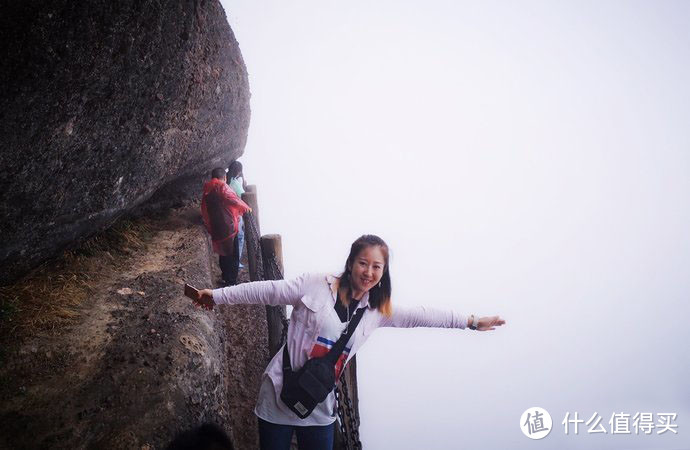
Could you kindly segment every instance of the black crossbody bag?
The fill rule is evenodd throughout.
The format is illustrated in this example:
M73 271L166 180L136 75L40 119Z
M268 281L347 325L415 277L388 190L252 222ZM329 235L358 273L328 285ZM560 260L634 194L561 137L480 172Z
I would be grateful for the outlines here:
M311 358L297 372L293 372L286 343L283 348L283 384L280 396L281 400L301 419L308 417L319 403L323 402L334 388L336 383L335 372L335 364L353 334L363 315L366 308L359 308L348 325L347 333L343 333L327 354L323 357Z

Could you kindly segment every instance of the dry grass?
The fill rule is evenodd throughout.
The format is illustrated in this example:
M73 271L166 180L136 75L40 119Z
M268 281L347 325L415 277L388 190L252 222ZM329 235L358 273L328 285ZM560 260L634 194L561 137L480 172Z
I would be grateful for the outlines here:
M45 263L12 285L0 287L0 326L2 337L30 336L42 332L55 332L79 316L79 308L94 290L105 269L115 267L119 260L136 250L144 248L151 235L151 227L144 221L135 221L122 220L110 229L91 238L74 250L65 252L55 259Z
M71 253L78 256L83 255L89 256L105 254L112 259L112 254L124 253L127 254L133 250L140 249L145 247L145 242L149 239L151 232L151 228L149 224L143 220L135 221L124 220L117 223L110 229L91 238Z

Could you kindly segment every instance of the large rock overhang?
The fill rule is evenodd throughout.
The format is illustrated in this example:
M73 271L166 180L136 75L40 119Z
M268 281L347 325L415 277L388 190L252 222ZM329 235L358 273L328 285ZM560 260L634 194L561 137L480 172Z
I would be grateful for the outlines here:
M86 2L29 0L20 2L5 1L1 9L0 82L3 88L0 100L0 285L11 281L40 262L89 235L111 225L121 215L142 204L162 187L182 183L190 189L200 189L200 180L213 166L224 165L242 154L250 122L248 75L236 40L218 0L165 2L91 0Z

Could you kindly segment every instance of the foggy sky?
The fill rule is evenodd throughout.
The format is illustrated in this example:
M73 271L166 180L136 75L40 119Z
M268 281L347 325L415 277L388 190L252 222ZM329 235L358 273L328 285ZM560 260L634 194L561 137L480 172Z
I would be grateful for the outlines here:
M690 2L646 2L266 1L225 1L224 5L249 71L252 117L244 161L248 182L258 185L262 232L282 234L287 278L306 272L340 272L352 241L364 232L378 234L390 244L394 304L452 308L464 314L501 315L509 323L492 333L433 329L377 330L357 356L362 440L366 449L469 448L677 449L690 447L690 327L686 325L690 287L690 61ZM561 423L567 411L586 420L597 411L608 431L611 413L677 412L678 434L629 435L593 434L565 435ZM519 429L520 414L533 405L548 409L555 423L551 434L541 441L530 441Z

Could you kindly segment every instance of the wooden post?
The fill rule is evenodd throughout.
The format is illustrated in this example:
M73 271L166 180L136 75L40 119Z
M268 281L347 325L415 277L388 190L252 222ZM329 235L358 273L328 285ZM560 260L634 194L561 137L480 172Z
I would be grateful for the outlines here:
M259 209L257 191L257 186L253 184L251 185L247 185L245 192L242 196L242 200L246 203L252 208L257 224L257 229L260 229L259 224Z
M252 212L244 214L245 228L245 240L247 251L247 256L249 267L250 281L260 281L259 272L263 266L260 249L258 245L261 236L258 219L258 204L255 185L250 185L242 196L242 200L252 208ZM252 191L248 190L253 187Z
M283 278L283 267L282 244L281 236L277 234L269 234L261 237L261 244L265 278L275 280ZM269 353L271 359L279 349L281 345L281 341L283 326L282 319L286 314L286 310L285 306L267 306L266 309L268 329Z
M262 251L265 261L267 279L282 279L283 269L282 240L281 236L278 234L269 234L261 237L261 245ZM272 259L275 261L277 265L268 264L266 263ZM280 273L276 273L276 268L277 270Z

